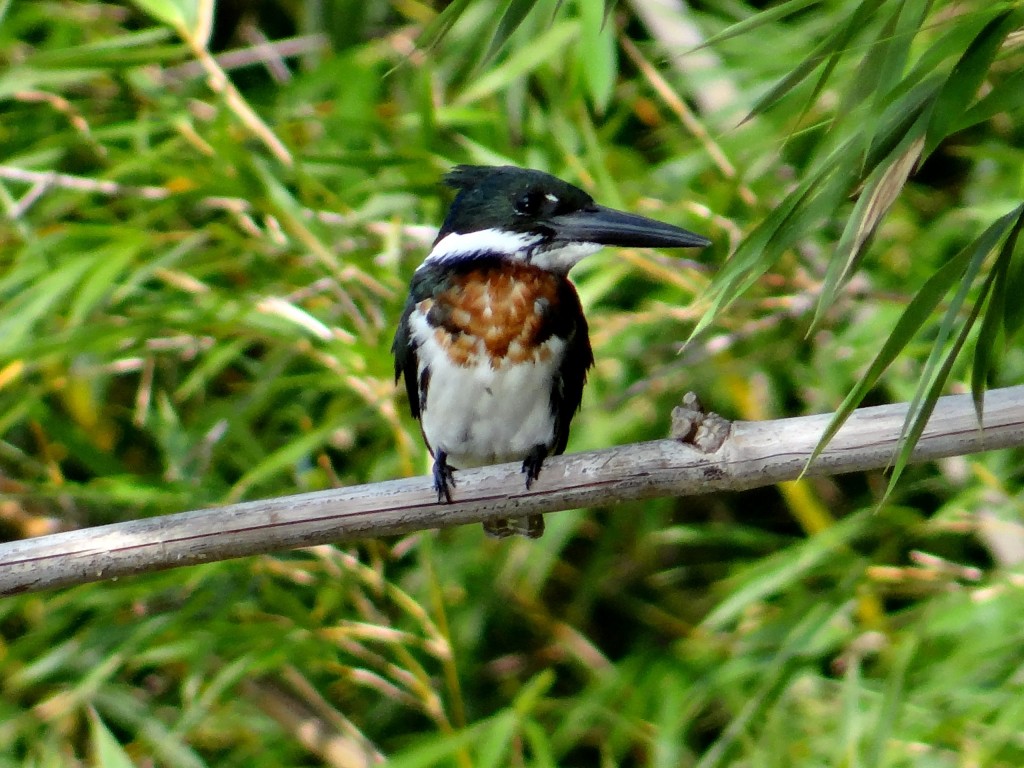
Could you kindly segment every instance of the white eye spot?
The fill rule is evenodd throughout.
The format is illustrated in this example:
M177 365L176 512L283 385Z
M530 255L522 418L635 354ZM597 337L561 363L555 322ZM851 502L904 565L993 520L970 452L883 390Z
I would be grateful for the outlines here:
M545 193L545 198L549 201L556 204L559 202L559 198L553 194L547 193L546 195Z

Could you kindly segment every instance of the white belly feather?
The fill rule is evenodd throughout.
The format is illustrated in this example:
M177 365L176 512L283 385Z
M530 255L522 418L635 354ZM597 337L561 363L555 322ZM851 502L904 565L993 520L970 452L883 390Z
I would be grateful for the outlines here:
M434 337L432 329L420 313L412 313L410 327L417 346L420 375L425 367L429 367L430 375L426 402L421 402L421 423L426 440L435 452L442 450L447 453L449 466L460 468L523 460L536 445L552 446L555 438L550 399L554 377L564 355L566 342L553 336L544 343L551 353L544 361L512 364L506 362L496 369L490 366L487 355L480 355L480 365L460 366L453 364Z

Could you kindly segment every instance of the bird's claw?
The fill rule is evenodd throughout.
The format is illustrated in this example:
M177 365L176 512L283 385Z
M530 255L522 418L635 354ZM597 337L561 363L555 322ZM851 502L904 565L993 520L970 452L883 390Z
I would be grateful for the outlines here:
M443 451L438 451L433 466L433 481L434 487L437 493L438 503L444 502L451 503L452 499L451 489L455 486L454 470L447 463L447 454Z

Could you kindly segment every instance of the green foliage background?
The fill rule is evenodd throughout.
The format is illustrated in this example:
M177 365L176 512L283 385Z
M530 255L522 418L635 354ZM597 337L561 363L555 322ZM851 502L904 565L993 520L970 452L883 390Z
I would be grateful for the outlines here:
M1024 10L1019 2L923 0L796 0L757 8L740 2L699 2L655 24L645 3L533 0L219 3L141 0L136 3L0 2L0 525L6 539L234 501L393 478L426 470L424 452L393 380L388 349L408 279L430 243L447 201L437 179L455 162L525 164L587 187L599 201L683 225L715 240L693 263L657 253L604 252L573 273L590 318L597 362L569 450L664 436L671 407L690 388L728 418L782 417L868 403L916 399L923 415L938 392L1021 382L1022 256L1015 244L1024 196ZM807 481L754 492L557 513L540 542L492 542L475 527L246 559L0 601L0 765L359 766L385 755L395 766L1017 766L1024 762L1024 589L1020 450L907 468L883 506L883 473ZM286 60L267 55L260 43L298 37ZM679 30L708 45L697 52L666 43Z

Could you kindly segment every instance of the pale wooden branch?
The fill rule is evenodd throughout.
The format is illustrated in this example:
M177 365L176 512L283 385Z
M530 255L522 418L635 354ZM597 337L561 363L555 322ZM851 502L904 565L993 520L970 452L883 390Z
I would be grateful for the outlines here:
M0 595L7 595L285 549L471 523L499 518L663 496L679 496L748 489L797 478L831 417L827 414L762 422L734 422L728 440L710 455L673 439L660 440L547 459L539 480L527 492L517 463L458 472L454 504L439 504L427 476L232 505L55 534L0 545ZM913 454L916 461L1024 445L1024 385L987 392L982 426L978 423L970 396L962 395L941 398ZM882 468L891 463L907 411L906 403L857 410L806 474L825 475Z

